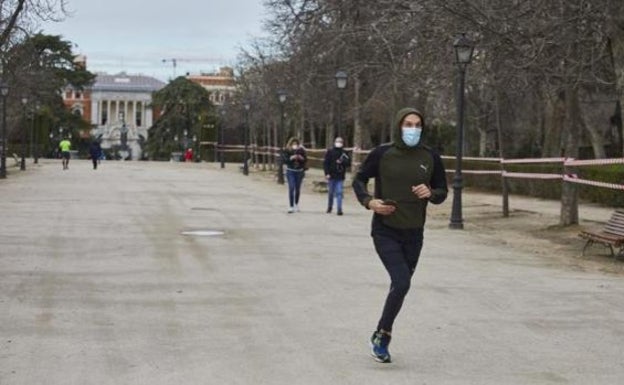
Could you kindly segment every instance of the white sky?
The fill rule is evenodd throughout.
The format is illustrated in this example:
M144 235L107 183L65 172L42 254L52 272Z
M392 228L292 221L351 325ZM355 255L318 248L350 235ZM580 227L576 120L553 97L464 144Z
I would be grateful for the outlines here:
M44 33L59 35L75 44L75 52L87 56L88 69L93 72L102 71L113 74L122 71L132 74L143 74L156 77L164 81L173 76L172 58L177 59L176 76L188 72L213 71L222 65L234 65L241 47L247 47L252 39L261 35L261 25L264 15L262 0L178 0L174 1L156 0L109 0L105 1L85 0L67 0L71 15L60 23L47 23L41 26ZM169 60L163 64L163 59Z

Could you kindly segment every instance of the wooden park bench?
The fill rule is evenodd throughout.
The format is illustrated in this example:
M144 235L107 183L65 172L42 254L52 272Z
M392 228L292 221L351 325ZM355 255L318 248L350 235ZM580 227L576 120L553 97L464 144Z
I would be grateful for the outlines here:
M589 231L580 231L579 236L587 240L582 252L583 256L587 248L595 243L599 243L610 249L612 257L624 257L624 210L616 210L608 221L601 230L595 232ZM618 253L615 255L614 247L618 249Z
M313 191L318 192L328 192L328 184L327 180L314 180L312 181L313 187Z

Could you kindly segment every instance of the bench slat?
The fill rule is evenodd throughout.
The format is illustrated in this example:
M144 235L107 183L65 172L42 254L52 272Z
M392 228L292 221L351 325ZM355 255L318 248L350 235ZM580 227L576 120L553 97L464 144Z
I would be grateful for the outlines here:
M615 242L624 242L624 236L615 236L611 234L605 233L595 233L584 231L579 234L581 237L588 238L596 238L608 240Z
M577 235L587 240L583 253L584 254L586 248L593 242L600 243L606 245L614 246L621 249L618 255L624 250L624 210L615 210L603 228L596 232L590 231L582 231ZM613 248L611 248L612 254L613 252Z

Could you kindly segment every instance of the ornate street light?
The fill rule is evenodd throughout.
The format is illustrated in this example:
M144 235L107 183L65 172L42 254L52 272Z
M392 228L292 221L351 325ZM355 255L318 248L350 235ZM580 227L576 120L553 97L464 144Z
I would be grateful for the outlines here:
M344 70L338 70L335 75L336 85L339 91L339 100L338 117L337 132L337 136L342 136L342 112L344 101L344 91L347 85L348 75Z
M277 136L278 150L278 154L277 160L278 164L277 179L278 184L285 184L284 176L283 165L283 160L282 153L284 144L283 141L283 137L285 133L284 114L284 105L287 98L287 94L285 90L278 90L277 92L280 105L280 130Z
M243 174L247 176L249 172L248 159L249 155L248 151L249 141L249 111L251 106L249 100L244 100L243 105L245 112L245 116L244 139L244 149L243 170Z
M9 90L8 84L0 80L0 94L2 98L2 137L0 159L0 179L6 178L6 157L7 135L6 106L6 102Z
M32 135L31 146L34 150L31 151L32 155L34 158L34 164L38 164L39 153L38 132L39 126L35 124L36 122L35 120L36 118L38 123L39 119L39 112L41 108L41 104L38 100L35 105L35 109L33 114L32 131Z
M455 59L459 72L459 81L457 99L457 113L458 117L456 162L455 173L453 181L453 201L451 217L449 227L452 229L463 229L462 208L462 197L461 197L463 185L462 176L462 161L464 141L464 105L465 75L467 66L471 62L474 49L474 45L472 41L468 39L463 32L454 42Z
M22 148L21 155L20 170L24 171L26 168L25 156L26 150L26 131L25 127L26 123L26 106L28 103L28 99L25 95L21 100L23 106L22 113L22 123L23 127L21 129L22 134L21 137L21 146Z
M226 111L225 107L222 106L219 111L221 117L220 122L220 136L219 145L220 167L225 169L224 148L224 139L225 141L224 132L224 126L225 126L224 122Z

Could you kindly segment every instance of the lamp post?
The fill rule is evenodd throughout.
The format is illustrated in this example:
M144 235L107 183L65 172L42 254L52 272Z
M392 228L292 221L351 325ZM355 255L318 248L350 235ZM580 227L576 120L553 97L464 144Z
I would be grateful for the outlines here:
M39 120L39 113L41 106L39 102L36 102L34 109L32 125L32 131L31 148L32 148L31 152L34 159L34 164L38 164L39 153L38 134L38 128L40 128L36 124Z
M348 74L343 70L338 70L335 75L336 85L339 91L339 98L338 117L337 132L337 136L342 136L342 114L344 94L344 90L347 85Z
M23 171L26 169L25 155L26 151L26 131L25 127L27 115L26 117L26 106L28 102L28 97L22 97L21 101L23 106L22 113L23 116L22 123L23 126L21 130L22 131L21 138L21 155L20 170Z
M8 95L9 89L8 85L0 80L0 94L2 98L2 142L0 143L2 147L0 157L0 179L6 178L6 152L7 140L6 107L6 100Z
M283 90L278 90L278 97L280 104L280 128L279 133L277 136L277 141L279 149L278 154L277 163L278 161L277 180L278 184L284 184L285 182L284 178L283 165L282 148L283 150L283 137L285 128L284 123L284 105L286 101L287 97L287 93Z
M457 113L458 114L456 164L453 182L453 201L452 210L449 228L454 229L463 229L462 208L462 201L461 197L463 185L462 184L462 160L464 140L464 101L465 79L466 69L472 58L474 48L474 44L462 33L460 37L456 39L453 45L455 52L455 61L458 67L459 73L459 81L457 97Z
M220 129L219 150L220 162L220 166L222 169L225 168L224 150L223 145L224 147L224 125L225 127L224 120L226 112L225 108L222 107L219 112L221 117L220 124Z
M49 138L49 158L53 158L54 152L54 133L51 131L48 136Z
M249 137L248 139L249 133L249 118L250 102L246 99L243 104L245 112L245 116L244 139L244 148L243 171L243 175L249 175L248 158L248 147Z
M217 148L218 144L218 133L215 134L216 138L216 144L214 147L214 162L217 163L219 159L218 158L218 152ZM210 134L215 127L215 123L210 123L203 126L203 127L208 129ZM200 136L205 137L203 138L207 137L203 134L203 129L201 133L200 131ZM207 136L210 137L210 136L211 135ZM201 137L200 140L201 142Z

